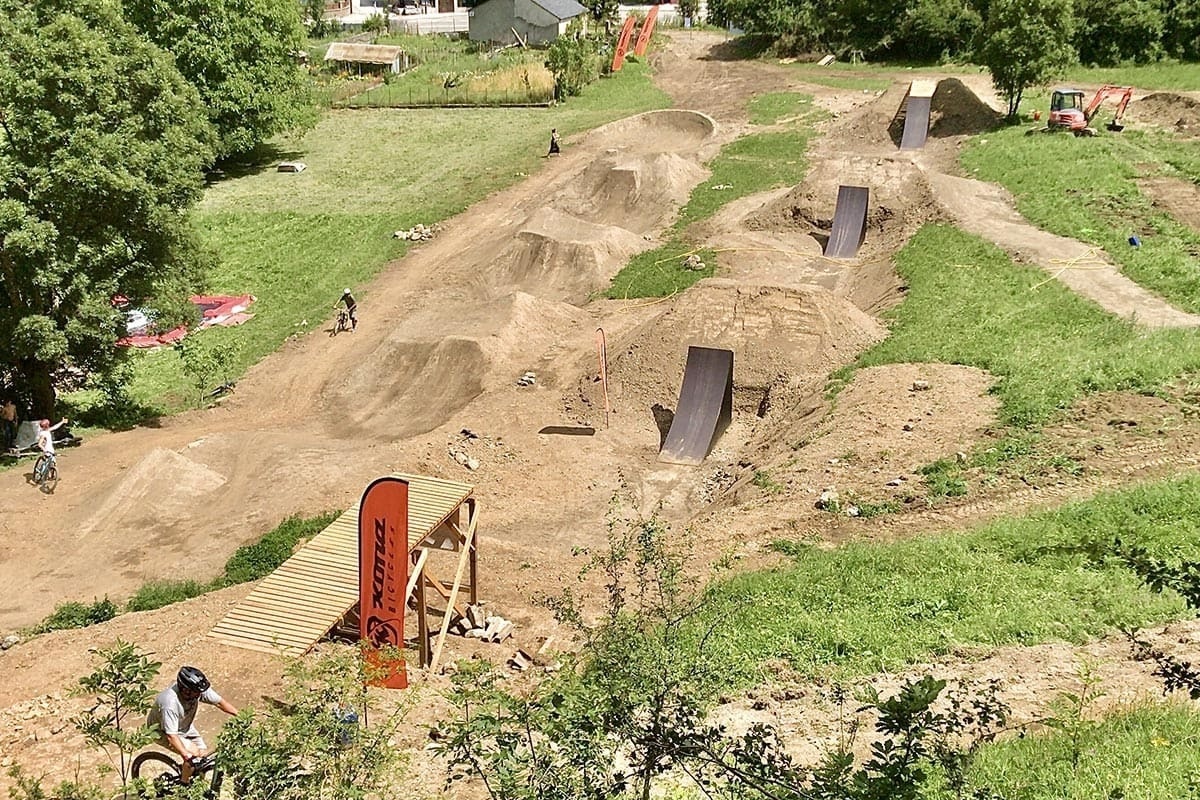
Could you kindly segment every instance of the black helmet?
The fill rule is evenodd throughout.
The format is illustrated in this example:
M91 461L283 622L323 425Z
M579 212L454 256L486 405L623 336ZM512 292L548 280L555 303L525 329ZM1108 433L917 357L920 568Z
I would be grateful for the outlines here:
M209 689L211 685L209 681L202 671L197 668L190 666L184 666L180 670L177 676L177 684L179 688L186 689L198 693L202 693Z

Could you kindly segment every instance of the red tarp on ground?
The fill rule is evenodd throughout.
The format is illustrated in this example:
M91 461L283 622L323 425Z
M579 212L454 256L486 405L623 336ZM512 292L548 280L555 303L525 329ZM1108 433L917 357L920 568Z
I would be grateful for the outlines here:
M202 318L199 329L215 326L233 326L241 324L254 316L244 311L256 298L249 294L237 296L191 296L190 301L201 309ZM143 348L152 348L176 343L188 334L187 326L181 326L164 333L155 335L138 335L123 337L116 342L116 346Z

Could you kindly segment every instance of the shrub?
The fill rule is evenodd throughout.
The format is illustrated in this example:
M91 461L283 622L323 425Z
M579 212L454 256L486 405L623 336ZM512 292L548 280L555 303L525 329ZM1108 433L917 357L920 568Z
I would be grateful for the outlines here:
M239 548L226 563L223 577L216 582L220 586L230 586L259 579L273 571L291 555L297 543L303 538L311 536L323 529L339 516L339 512L330 512L308 519L292 515L257 542Z
M69 602L58 605L54 612L34 628L34 633L42 633L58 630L81 628L107 621L118 614L119 608L106 597L104 599L95 601L90 605L78 602Z
M201 595L210 590L210 585L189 580L185 581L158 581L145 584L127 601L126 610L131 612L152 610Z

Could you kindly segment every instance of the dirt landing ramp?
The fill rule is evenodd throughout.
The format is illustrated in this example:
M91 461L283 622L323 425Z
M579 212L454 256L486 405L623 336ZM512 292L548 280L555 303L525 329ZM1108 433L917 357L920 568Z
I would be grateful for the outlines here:
M659 461L685 465L700 465L707 456L715 442L729 425L732 419L733 351L695 346L689 346L684 378L679 400L671 426L659 455Z
M851 258L855 256L865 237L869 189L863 186L839 186L838 196L831 233L824 254L832 258Z
M1096 248L1079 241L1055 235L1031 226L1016 210L1011 196L1002 187L979 181L931 173L929 178L939 202L964 230L990 240L1011 254L1018 254L1045 270L1073 290L1113 314L1147 327L1200 327L1200 317L1177 309L1128 278Z

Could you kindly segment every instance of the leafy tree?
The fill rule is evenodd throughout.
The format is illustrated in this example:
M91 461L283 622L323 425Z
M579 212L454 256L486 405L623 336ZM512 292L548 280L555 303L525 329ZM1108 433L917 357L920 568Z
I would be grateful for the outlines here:
M611 33L613 27L619 19L619 0L587 0L583 4L588 10L591 19L607 33Z
M1200 0L1176 0L1168 9L1166 31L1164 44L1171 56L1192 60L1200 59Z
M909 5L899 24L896 50L911 58L922 59L931 59L943 56L961 56L967 54L975 38L983 27L983 20L978 9L966 0L917 0Z
M156 739L158 734L145 724L146 715L152 704L155 692L150 684L162 663L153 661L134 645L118 640L111 648L92 651L102 659L97 669L80 680L81 692L95 697L94 706L72 720L90 744L106 751L115 747L119 758L119 776L123 787L128 784L132 754Z
M580 22L573 20L569 25L566 33L553 41L547 52L546 66L555 77L555 99L563 100L570 96L578 95L587 84L597 77L596 60L596 52L593 40L585 36Z
M57 390L91 376L115 373L123 357L112 345L125 330L109 299L120 292L135 300L176 293L193 280L203 260L185 211L201 195L203 166L212 161L212 132L200 109L200 99L162 51L146 42L122 19L114 0L0 0L0 298L0 340L6 343L5 368L22 387L36 416L53 416Z
M196 86L219 137L217 158L248 153L278 132L311 126L316 118L305 74L296 57L306 40L296 0L125 0L126 15L149 39L173 54L180 72Z
M1086 64L1113 65L1126 61L1146 62L1159 58L1163 53L1162 41L1166 19L1162 0L1076 0L1075 11L1077 26L1075 41L1081 62Z
M1071 0L991 0L983 35L984 41L979 53L979 60L990 70L995 88L1007 102L1009 119L1015 118L1025 89L1045 83L1076 60L1071 44L1074 26Z

